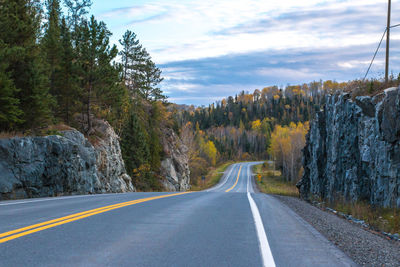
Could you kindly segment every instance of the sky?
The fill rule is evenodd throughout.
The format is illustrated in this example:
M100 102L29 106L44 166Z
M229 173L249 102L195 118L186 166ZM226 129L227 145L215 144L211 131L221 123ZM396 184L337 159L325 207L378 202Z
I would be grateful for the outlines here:
M147 0L126 1L93 0L91 12L100 20L105 21L113 36L111 40L115 45L127 29L136 33L141 43L150 53L153 60L163 72L164 80L161 84L161 88L169 97L169 101L182 104L206 105L244 90L249 92L273 85L284 86L319 80L329 80L344 81L363 78L386 26L387 0L213 0ZM396 77L400 71L400 26L391 30L391 46L390 69ZM375 78L383 78L385 42L384 41L368 77ZM392 25L400 23L400 0L392 0Z

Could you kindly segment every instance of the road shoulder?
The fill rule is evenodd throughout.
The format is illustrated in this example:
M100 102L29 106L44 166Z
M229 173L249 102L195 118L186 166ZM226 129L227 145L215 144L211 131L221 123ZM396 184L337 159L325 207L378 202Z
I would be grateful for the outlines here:
M284 204L312 226L319 232L357 263L366 266L399 266L400 258L400 242L388 240L363 229L356 225L333 214L323 211L300 199L292 197L274 195L273 197L277 199Z

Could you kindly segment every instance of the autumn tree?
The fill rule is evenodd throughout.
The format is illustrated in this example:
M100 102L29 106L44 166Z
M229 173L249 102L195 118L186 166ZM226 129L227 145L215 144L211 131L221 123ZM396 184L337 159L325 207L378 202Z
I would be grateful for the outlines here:
M268 152L272 155L274 160L276 161L276 165L281 168L283 175L287 181L297 182L300 177L301 171L301 164L302 150L305 144L305 136L308 131L308 122L304 123L299 122L298 124L292 123L288 126L283 126L277 125L271 135L271 143Z

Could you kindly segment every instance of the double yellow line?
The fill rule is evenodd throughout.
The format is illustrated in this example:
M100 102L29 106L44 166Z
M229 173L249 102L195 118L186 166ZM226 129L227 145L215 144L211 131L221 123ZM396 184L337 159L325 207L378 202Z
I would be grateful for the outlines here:
M242 166L243 165L241 165L238 172L237 178L233 186L226 190L225 192L229 192L230 191L237 185L239 178Z
M186 194L191 192L180 192L182 193L177 193L159 196L140 199L130 201L102 207L86 211L73 214L63 217L47 221L40 223L17 229L0 234L0 243L2 243L24 236L47 229L78 220L102 213L112 210L136 204L153 200Z

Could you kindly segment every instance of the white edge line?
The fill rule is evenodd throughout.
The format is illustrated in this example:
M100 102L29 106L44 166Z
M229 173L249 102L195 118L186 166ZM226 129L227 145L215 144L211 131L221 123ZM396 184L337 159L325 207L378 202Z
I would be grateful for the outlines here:
M42 202L45 201L52 201L57 200L70 199L83 197L96 196L94 195L84 195L80 196L75 196L61 197L63 198L56 197L48 199L34 200L26 201L22 201L7 203L1 203L0 206L12 205L28 203Z
M250 192L247 192L247 194L250 205L254 220L258 237L260 250L262 258L263 264L263 266L268 267L275 267L275 263L270 248L265 231L261 217L258 209L256 204L251 196Z
M134 193L132 192L126 192L124 193L119 193L93 194L80 195L72 196L66 196L54 197L50 197L42 199L29 200L25 201L19 201L15 202L12 199L13 202L5 203L1 203L0 201L0 206L14 205L18 204L31 203L47 201L63 200L70 199L79 198L90 197L103 196L107 196L119 194L125 194Z

